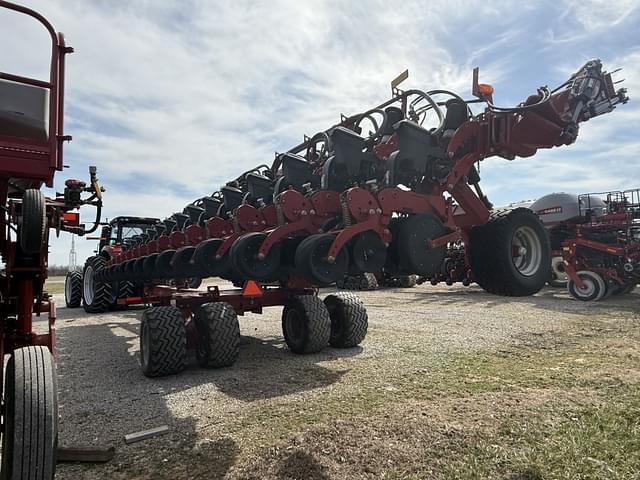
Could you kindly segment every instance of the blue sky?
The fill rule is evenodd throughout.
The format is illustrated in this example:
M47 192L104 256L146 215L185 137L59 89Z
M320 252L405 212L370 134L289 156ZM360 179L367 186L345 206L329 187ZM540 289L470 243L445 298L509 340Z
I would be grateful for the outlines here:
M600 58L607 69L623 68L616 78L625 78L631 101L614 112L583 124L578 141L572 146L544 151L529 159L492 159L482 163L482 186L496 206L556 191L596 191L640 186L639 106L635 100L640 90L640 12L638 1L417 1L340 2L336 1L257 1L45 0L27 3L50 19L77 51L68 58L66 129L75 139L65 148L67 169L56 177L59 190L67 177L85 178L88 165L96 165L105 188L105 215L134 214L165 217L195 198L211 192L246 168L272 161L273 154L336 122L340 115L362 111L389 98L389 80L408 67L411 77L402 87L454 89L469 99L472 67L480 66L481 80L494 86L496 104L514 105L543 85L557 86L590 58ZM15 48L0 50L0 70L41 76L47 61L47 37L36 27L0 12L0 39ZM70 236L52 240L51 264L67 263ZM96 243L80 239L76 243L80 260L89 255Z

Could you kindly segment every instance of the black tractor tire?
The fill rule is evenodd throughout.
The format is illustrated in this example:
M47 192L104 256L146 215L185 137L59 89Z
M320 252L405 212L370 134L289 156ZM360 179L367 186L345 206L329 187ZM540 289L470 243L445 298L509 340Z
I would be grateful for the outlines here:
M83 277L81 272L77 271L71 271L67 273L65 280L65 302L67 308L79 308L82 302L83 286Z
M108 311L113 299L112 283L104 281L99 281L95 279L95 274L106 267L106 259L100 256L88 257L83 272L83 294L82 294L84 310L88 313L102 313Z
M125 281L114 282L112 285L112 290L114 294L111 305L110 306L111 310L119 311L124 310L128 307L127 306L118 304L118 299L124 299L130 297L135 296L135 289L136 291L135 283L130 281L124 280Z
M292 297L289 303L284 307L282 315L282 327L285 340L290 350L295 353L302 354L317 353L328 345L331 334L331 319L324 303L315 295L301 295Z
M196 310L194 317L197 329L200 335L200 346L195 352L200 365L207 368L218 368L232 365L238 359L240 342L240 329L238 319L233 306L225 302L216 302L212 303L206 303Z
M535 294L542 288L550 277L551 253L548 234L538 216L528 208L517 208L512 210L499 210L492 213L488 222L484 225L472 228L469 247L471 267L475 281L487 292L505 296L526 296ZM515 256L514 252L518 247L520 255Z
M172 306L160 306L146 309L142 316L140 331L140 345L141 365L143 374L148 377L157 377L180 373L187 365L187 337L184 319L180 310Z
M368 328L368 317L366 309L363 304L355 294L341 292L329 295L323 300L326 306L331 320L331 333L329 342L331 346L338 348L349 348L357 346L365 339Z
M25 255L36 255L43 251L46 247L47 220L46 215L46 201L42 192L37 189L26 189L22 199L22 220L18 232L19 242L20 248Z
M5 480L21 479L50 480L54 478L56 466L58 435L58 410L56 368L53 357L47 348L42 346L31 346L15 350L8 361L5 376L4 399L4 420L2 436L2 454L0 479Z

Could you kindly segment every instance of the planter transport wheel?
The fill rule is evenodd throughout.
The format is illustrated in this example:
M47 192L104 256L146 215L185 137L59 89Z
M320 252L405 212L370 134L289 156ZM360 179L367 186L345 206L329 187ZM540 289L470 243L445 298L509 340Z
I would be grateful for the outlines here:
M195 313L194 317L197 329L200 335L200 344L195 353L201 366L209 368L215 368L229 366L235 362L239 354L240 332L238 319L234 309L230 304L224 302L204 303Z
M579 271L577 274L585 285L586 286L582 289L578 287L573 280L569 279L567 286L568 291L575 299L583 301L597 301L604 297L607 289L605 282L599 274L589 271Z
M258 258L258 252L263 242L267 237L266 233L258 232L252 232L244 235L236 240L230 249L229 254L233 267L243 275L249 279L265 282L276 280L280 269L281 261L281 244L277 243L270 249L268 255L262 260Z
M45 346L31 346L15 350L8 361L5 376L4 399L4 417L2 437L2 457L0 478L4 480L23 479L52 480L55 474L58 436L58 414L56 370L52 355Z
M68 308L76 308L80 307L82 301L83 285L83 280L82 273L78 271L72 271L67 273L65 280L65 303Z
M507 296L525 296L537 293L551 277L551 253L548 235L542 223L536 214L527 208L516 208L512 210L495 210L486 224L472 228L469 241L471 267L474 279L485 291L495 294Z
M186 367L187 355L187 339L184 319L180 310L172 306L149 307L142 315L140 335L140 349L142 372L148 377L155 377L169 375L181 372Z
M111 304L113 299L112 286L110 282L99 281L95 278L95 274L99 271L105 268L106 260L100 256L95 256L87 259L83 273L83 304L84 308L87 313L99 313L106 312Z
M322 285L328 285L334 283L344 277L347 270L349 259L347 251L344 248L339 251L337 257L333 263L329 262L327 254L335 236L331 234L316 234L306 238L301 242L296 251L295 258L295 263L299 272L315 283Z
M18 233L20 247L23 252L28 255L36 255L42 251L46 240L47 227L46 208L46 202L43 193L37 189L26 189L22 199L22 220Z
M331 328L330 345L339 348L347 348L354 347L360 344L366 336L368 325L368 317L367 312L362 302L353 294L340 292L338 293L329 295L323 300L326 306L331 320Z
M318 352L328 345L331 334L331 319L325 304L315 295L301 295L292 297L289 303L284 307L282 315L282 327L285 340L290 350L296 353L302 354Z

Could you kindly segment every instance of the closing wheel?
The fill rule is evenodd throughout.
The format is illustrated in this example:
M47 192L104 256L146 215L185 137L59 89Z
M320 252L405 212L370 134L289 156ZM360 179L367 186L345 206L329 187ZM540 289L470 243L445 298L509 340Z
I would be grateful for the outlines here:
M357 346L365 339L368 327L368 315L363 303L354 294L348 293L341 292L329 295L323 300L328 310L331 322L331 326L330 345L339 348L348 348Z
M372 231L367 231L358 235L355 239L351 248L351 261L359 272L380 272L386 263L387 248L379 235Z
M82 273L78 271L71 271L67 273L65 280L65 301L67 308L76 308L80 307L82 299L83 281Z
M302 354L318 352L328 345L331 334L331 320L325 304L315 295L301 295L292 297L289 303L284 307L282 315L282 327L285 340L290 350L296 353Z
M299 245L296 250L295 257L295 263L298 273L306 277L315 284L324 285L328 285L334 283L344 277L348 266L349 257L346 249L342 248L339 252L333 263L329 262L327 255L335 236L331 234L316 234L305 238Z
M140 345L141 363L143 374L149 377L155 377L169 375L181 372L186 367L187 357L187 340L185 324L180 310L172 306L151 307L143 312L141 324Z
M222 239L217 238L215 239L208 239L198 245L193 255L193 262L198 268L202 276L219 276L224 270L225 265L216 259L216 252L223 243Z
M234 268L240 272L245 278L265 282L277 280L281 265L281 243L275 243L264 259L258 259L258 252L263 242L267 237L266 233L258 232L244 234L233 243L229 252L229 257Z
M498 210L492 213L488 222L484 225L472 228L469 246L469 257L474 279L485 291L499 295L512 296L525 296L537 293L550 278L551 253L548 235L542 223L536 214L527 208L518 208L511 210Z
M169 249L171 250L166 250L160 253L157 258L155 264L155 270L159 278L171 278L173 275L173 271L171 266L171 262L177 250Z
M23 252L28 255L35 255L41 252L45 246L47 225L46 212L46 202L43 193L37 189L26 189L22 199L22 221L20 225L18 234L20 247Z
M153 253L144 257L142 268L143 268L143 280L152 280L158 276L156 269L156 263L159 253Z
M186 246L178 249L172 258L171 263L173 274L176 278L187 278L199 274L199 269L192 261L196 246Z
M194 317L197 329L200 335L200 344L196 351L198 361L201 366L209 368L215 368L229 366L235 362L239 354L240 336L239 322L234 308L230 304L223 302L202 304L196 311Z
M445 234L447 230L439 219L433 215L427 214L411 215L400 221L394 228L395 232L392 247L397 262L403 271L410 274L416 274L426 276L433 276L441 266L446 254L446 245L430 249L428 242Z
M591 271L579 271L577 274L584 284L584 288L579 288L573 280L569 279L567 286L568 291L575 299L583 301L598 301L605 295L607 290L605 282L599 274Z
M87 259L83 273L83 302L84 310L88 313L101 313L107 311L112 302L112 287L109 282L99 281L95 278L96 273L106 267L106 260L100 256L95 256Z
M3 480L24 479L49 480L54 478L56 463L58 432L58 414L56 370L52 355L45 346L32 346L15 350L7 363L4 392L4 417L2 437L2 457L0 478Z

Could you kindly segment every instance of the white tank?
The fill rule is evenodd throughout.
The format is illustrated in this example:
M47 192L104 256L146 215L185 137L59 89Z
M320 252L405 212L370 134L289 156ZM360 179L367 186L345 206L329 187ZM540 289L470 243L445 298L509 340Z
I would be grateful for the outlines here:
M599 216L606 213L606 205L600 197L595 195L587 196L579 196L575 194L562 192L548 194L535 201L529 208L538 214L540 218L545 225L551 225L575 219L586 215L588 210L591 210L593 216Z

